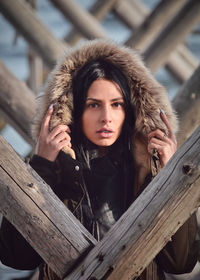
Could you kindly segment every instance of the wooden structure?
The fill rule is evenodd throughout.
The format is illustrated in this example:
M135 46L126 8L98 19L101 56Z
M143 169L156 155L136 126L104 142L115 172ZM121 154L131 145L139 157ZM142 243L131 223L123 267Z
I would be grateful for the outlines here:
M0 139L0 190L1 194L0 201L0 210L23 235L58 275L62 277L73 268L73 272L64 279L71 280L102 279L133 279L138 276L176 231L197 208L200 204L200 155L199 151L200 145L200 125L187 142L177 151L173 157L147 188L130 207L98 245L94 239L78 221L37 174L19 158L2 137Z
M0 163L0 210L16 227L58 275L63 278L67 272L71 272L65 280L108 279L134 279L148 264L176 231L197 208L200 204L200 164L200 126L200 84L199 80L200 68L197 61L184 44L184 39L200 21L200 0L175 1L171 0L162 0L151 14L140 0L97 0L88 12L71 0L50 0L73 25L73 30L60 42L44 25L37 15L35 10L24 0L0 0L0 10L6 18L22 35L29 44L31 48L45 64L50 71L62 53L81 38L108 38L108 34L99 23L110 10L132 30L132 35L124 44L137 47L143 55L148 66L154 71L164 65L181 83L185 82L173 100L174 106L178 113L182 133L178 135L180 145L196 130L189 140L181 147L167 165L142 194L127 211L101 242L97 242L66 208L33 170L20 159L4 140L0 137L0 150L1 154ZM2 62L0 62L0 114L8 123L12 125L25 140L33 146L30 130L30 125L35 109L35 95L25 84L14 77ZM45 242L37 242L38 238ZM10 205L12 199L12 211ZM37 87L33 84L32 89Z

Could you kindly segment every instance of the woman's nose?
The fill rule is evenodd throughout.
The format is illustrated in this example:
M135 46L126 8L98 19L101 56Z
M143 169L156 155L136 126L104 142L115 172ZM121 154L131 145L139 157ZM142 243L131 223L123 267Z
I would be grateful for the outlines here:
M111 110L109 108L105 107L106 108L102 108L101 117L101 121L105 123L111 122L112 121Z

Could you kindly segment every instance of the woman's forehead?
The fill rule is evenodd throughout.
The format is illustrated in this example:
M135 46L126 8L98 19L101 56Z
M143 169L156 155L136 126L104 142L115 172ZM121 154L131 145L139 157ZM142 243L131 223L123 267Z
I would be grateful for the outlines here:
M122 92L118 84L112 81L103 79L97 79L99 80L95 80L88 89L87 98L104 99L102 98L111 99L116 99L123 98Z

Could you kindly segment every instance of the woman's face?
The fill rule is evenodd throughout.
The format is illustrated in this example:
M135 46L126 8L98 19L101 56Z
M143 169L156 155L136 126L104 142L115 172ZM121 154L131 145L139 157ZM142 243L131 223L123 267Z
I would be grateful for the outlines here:
M90 141L98 146L103 147L109 146L113 144L118 138L122 130L122 128L125 118L124 101L121 90L117 84L108 80L100 79L93 82L90 87L87 95L86 102L82 117L82 128L85 135Z

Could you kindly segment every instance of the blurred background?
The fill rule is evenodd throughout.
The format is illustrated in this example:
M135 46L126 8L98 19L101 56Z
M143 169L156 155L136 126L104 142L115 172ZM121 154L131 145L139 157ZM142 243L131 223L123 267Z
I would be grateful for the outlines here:
M73 3L77 4L80 9L86 12L91 12L98 1L100 3L99 7L111 3L106 13L98 17L98 23L108 37L119 43L135 47L145 59L151 50L150 46L156 47L156 40L160 35L160 41L165 38L164 28L174 19L186 2L191 1L179 0L170 1L162 0L121 0L116 1L74 0ZM20 28L16 29L13 23L9 20L4 9L0 16L0 59L9 71L19 80L25 82L36 97L41 92L44 83L49 72L53 66L53 63L41 58L41 53L36 53L33 49L28 39L21 35ZM192 27L178 41L172 50L167 53L165 59L155 65L150 61L147 60L147 64L153 72L157 80L166 87L171 100L173 100L178 92L184 84L191 76L199 64L200 56L200 12L196 17ZM67 43L68 47L78 44L80 41L95 37L95 35L85 35L83 30L78 31L83 34L77 39L74 38L75 31L74 26L77 28L78 20L70 15L65 15L52 3L57 1L43 0L35 0L24 1L20 0L19 2L25 2L33 8L38 18L50 31L54 37ZM0 133L21 157L24 158L30 154L32 147L30 141L21 136L14 127L6 119L0 116ZM0 280L23 279L30 279L30 272L17 272L0 264ZM187 61L186 66L177 65L181 71L174 69L166 63L170 60L173 61L174 50L182 55L183 60ZM146 31L153 33L156 29L156 33L146 42L142 37ZM191 276L188 275L183 278L173 278L173 275L170 279L198 279L195 273ZM179 36L179 32L168 38L168 46L171 45L174 37ZM171 26L170 32L175 28L175 21ZM0 13L2 7L0 3ZM172 5L177 6L172 9ZM3 112L2 104L0 108ZM149 16L149 20L145 21Z

